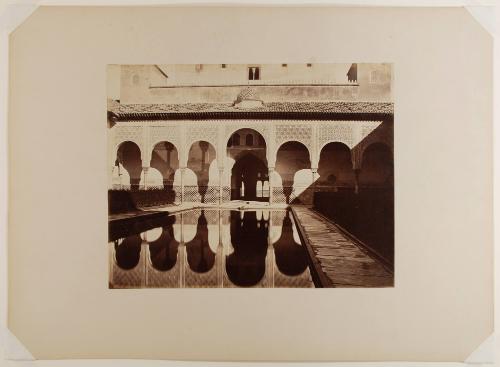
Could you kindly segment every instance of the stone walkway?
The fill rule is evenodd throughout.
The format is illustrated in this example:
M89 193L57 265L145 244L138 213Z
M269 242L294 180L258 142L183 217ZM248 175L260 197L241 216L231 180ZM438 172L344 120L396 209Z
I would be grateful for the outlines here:
M312 271L316 274L317 281L324 287L392 287L394 283L394 275L380 263L369 255L368 251L357 245L343 234L334 224L311 209L303 206L293 206L292 210L295 216L298 228L305 242L313 267Z
M276 204L270 205L266 202L248 201L237 200L224 203L221 205L215 204L193 203L175 204L158 207L153 207L145 208L131 212L112 214L108 215L108 219L110 222L115 221L119 221L125 219L145 217L160 213L174 214L179 212L197 208L210 208L233 209L237 210L242 209L250 210L255 209L287 209L287 204Z
M113 214L108 215L108 219L110 222L115 221L126 219L135 218L148 217L155 214L163 213L167 215L199 207L203 204L186 203L179 205L169 205L158 207L151 207L139 209L135 211L123 213ZM208 204L204 206L209 206Z

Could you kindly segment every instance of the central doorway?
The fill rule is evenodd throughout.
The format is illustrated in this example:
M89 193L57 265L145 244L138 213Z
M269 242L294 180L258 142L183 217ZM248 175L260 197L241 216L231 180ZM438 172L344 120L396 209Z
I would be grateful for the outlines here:
M260 201L269 201L269 182L266 152L266 144L264 139L261 134L252 129L243 128L232 134L228 141L227 148L227 155L235 161L231 171L231 200Z
M268 201L269 197L268 175L268 171L267 167L262 160L250 153L248 153L237 160L232 169L231 182L231 200L260 201Z

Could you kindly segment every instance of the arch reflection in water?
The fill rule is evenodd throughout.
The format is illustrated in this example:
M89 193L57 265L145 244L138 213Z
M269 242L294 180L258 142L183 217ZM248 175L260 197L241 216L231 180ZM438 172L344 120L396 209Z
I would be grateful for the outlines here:
M257 211L240 212L233 211L230 213L231 219L231 240L234 252L226 258L226 271L229 278L236 286L255 286L262 280L266 272L266 259L268 243L268 229L265 221L257 218Z
M132 235L120 240L114 242L115 255L115 259L117 264L121 269L125 270L129 270L135 268L138 264L140 259L141 245L142 241L140 235Z
M290 276L296 276L302 274L308 267L307 259L304 255L304 248L300 243L296 241L296 236L294 236L294 225L290 217L289 213L288 211L283 220L281 236L274 245L277 266L281 273Z
M162 228L162 232L159 238L149 243L149 251L151 264L153 268L159 271L167 271L172 269L175 265L177 261L178 247L179 243L175 240L172 226L170 225Z
M186 244L187 259L190 269L198 273L206 273L211 269L215 263L215 254L209 246L208 225L204 210L202 210L198 217L196 228L196 233L193 239Z
M305 249L299 238L291 213L284 210L224 210L208 209L197 209L172 215L160 226L142 233L133 233L126 237L113 240L109 245L110 270L109 279L110 288L158 288L285 287L314 287L309 270Z

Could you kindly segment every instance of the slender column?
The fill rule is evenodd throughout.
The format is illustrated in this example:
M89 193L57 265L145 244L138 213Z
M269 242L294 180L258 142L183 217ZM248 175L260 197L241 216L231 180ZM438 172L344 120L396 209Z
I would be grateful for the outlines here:
M223 202L223 184L224 168L219 168L219 204L220 206Z
M313 123L311 129L312 127L311 152L311 159L312 167L316 167L316 170L319 164L319 156L320 152L318 151L319 149L319 140L318 142L319 134L319 128L320 128L318 123Z
M184 180L185 172L185 168L186 170L190 146L188 145L187 138L187 128L186 124L179 125L179 132L180 144L179 142L180 149L178 149L179 161L179 167L181 176L180 177L181 190L180 201L182 205L184 202L184 190L185 178Z
M223 258L224 256L223 247L221 239L219 239L218 248L217 246L216 255L216 267L217 285L218 287L223 288L223 270L224 272L223 265Z
M317 173L318 167L313 167L311 168L312 174L312 186L314 186L317 178Z
M185 288L185 264L186 250L185 245L184 243L180 243L178 249L179 272L179 288Z
M360 169L354 169L354 173L355 187L355 194L358 194L359 192L359 179Z
M180 170L181 175L180 175L181 193L181 204L185 203L184 202L184 179L186 167L181 167Z
M267 287L270 288L274 288L275 284L274 279L274 267L275 257L274 250L273 245L269 246L267 250L266 261L266 273Z
M269 204L271 205L273 202L273 185L272 178L275 167L268 167L269 187Z
M218 212L218 233L219 243L223 244L222 243L222 213L220 209Z
M274 248L271 239L271 230L272 222L271 218L273 213L269 213L268 230L268 245L266 257L266 269L267 287L272 288L274 288L274 267L275 259Z
M221 289L224 285L222 280L224 272L223 274L224 269L222 267L222 259L224 256L224 248L222 244L222 221L220 208L217 214L218 214L218 218L219 242L217 245L217 252L215 256L215 263L217 267L217 286Z
M148 166L144 166L143 169L143 175L144 185L144 189L147 189L148 185L147 184L147 176L149 168Z
M180 213L181 225L181 234L180 243L178 249L179 272L179 288L184 288L185 286L185 256L186 258L185 252L186 254L184 239L183 217L183 213Z
M317 173L318 167L313 167L311 168L312 174L312 178L311 191L310 189L311 195L311 204L315 205L314 204L314 196L316 191L316 187Z
M119 164L115 167L117 167L118 177L118 181L119 187L122 191L123 188L123 184L122 179L123 173L122 175L120 164ZM129 183L130 185L130 182Z
M147 241L147 237L145 237L145 238L141 244L141 251L140 255L142 259L143 267L143 276L141 280L141 284L143 288L146 288L148 284L148 266L149 248L149 244L145 241Z
M362 152L360 147L358 146L357 146L351 150L351 154L352 166L354 174L354 188L355 194L358 194L359 190L359 175L362 164L361 159L362 161Z

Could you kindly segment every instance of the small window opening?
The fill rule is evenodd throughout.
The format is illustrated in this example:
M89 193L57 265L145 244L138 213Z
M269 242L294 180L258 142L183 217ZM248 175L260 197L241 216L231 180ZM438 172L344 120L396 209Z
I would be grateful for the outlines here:
M254 138L252 134L248 134L246 137L246 142L245 142L247 146L253 146Z
M248 70L249 70L248 77L249 80L260 80L260 68L258 67L249 67Z

